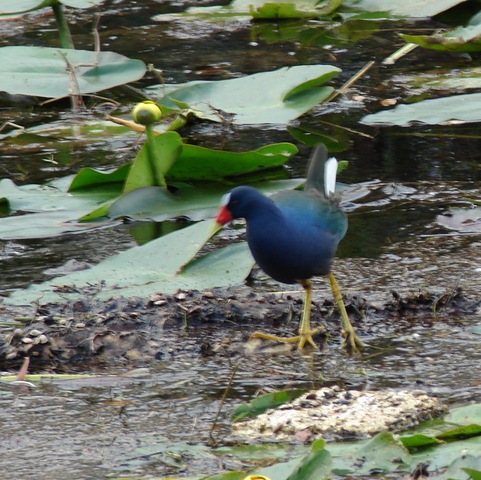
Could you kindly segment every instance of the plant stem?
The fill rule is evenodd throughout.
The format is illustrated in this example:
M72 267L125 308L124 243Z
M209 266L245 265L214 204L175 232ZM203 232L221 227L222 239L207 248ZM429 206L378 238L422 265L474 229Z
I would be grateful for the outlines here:
M52 9L53 9L58 28L59 34L60 43L62 48L71 49L75 49L70 30L64 14L63 5L57 1L51 4Z
M161 173L159 168L160 156L157 151L156 136L153 130L153 124L148 124L150 125L146 125L147 147L148 156L151 169L152 176L155 180L156 184L162 187L167 188L167 184L164 177Z

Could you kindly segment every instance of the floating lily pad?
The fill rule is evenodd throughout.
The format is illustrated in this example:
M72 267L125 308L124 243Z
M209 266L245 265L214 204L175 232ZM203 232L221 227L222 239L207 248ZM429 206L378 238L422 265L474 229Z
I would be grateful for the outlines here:
M251 173L282 166L298 151L295 145L288 143L280 143L265 146L253 151L241 152L235 152L210 149L193 145L182 145L178 159L166 174L167 179L171 182L186 181L228 181L240 176L245 177ZM106 183L124 182L127 178L131 164L120 167L115 171L104 172L90 168L84 168L75 175L69 188L71 192L80 189ZM170 148L174 148L180 138L175 132L170 132L158 136L159 146L163 147L166 142L173 144ZM144 162L143 168L149 168L145 165L146 157L145 147L137 154ZM143 186L147 186L150 182L144 182ZM279 173L278 177L283 177Z
M445 421L451 423L462 425L467 425L476 424L481 425L481 404L474 404L461 407L453 408L445 417Z
M156 20L175 19L188 19L192 17L199 17L215 19L217 17L230 17L234 19L239 16L259 18L292 18L315 17L320 15L318 11L331 11L336 8L330 8L330 4L338 4L340 0L331 0L327 2L323 2L324 8L317 7L320 2L317 0L279 0L275 1L263 0L233 0L230 4L221 6L196 7L198 6L189 7L185 12L177 14L162 14L155 17Z
M466 27L458 27L449 31L441 33L435 33L432 35L411 35L401 34L401 36L406 42L416 44L428 49L451 52L472 52L481 50L481 17L478 13L470 21Z
M266 2L259 6L255 6L251 5L249 11L254 19L271 19L282 18L286 19L301 18L314 18L328 15L337 9L341 5L343 0L331 0L324 2L320 2L317 0L303 0L305 1L287 2L278 1L276 2Z
M417 0L391 1L381 0L346 0L343 5L352 7L360 11L379 11L388 12L392 15L414 17L432 17L461 3L467 0L425 0L421 1Z
M363 117L360 122L364 124L376 126L385 126L389 125L408 126L413 123L418 122L433 125L439 124L481 122L481 110L479 107L481 100L481 93L469 94L445 97L444 98L424 100L414 104L400 105L390 110L383 111Z
M157 89L157 93L162 97L158 104L177 109L179 104L188 105L199 117L219 122L227 119L237 124L286 124L305 113L324 100L332 93L333 87L320 86L340 72L339 68L329 65L305 65L301 66L286 67L270 72L264 72L243 77L219 81L196 81L181 85L166 85Z
M0 48L0 63L3 67L0 71L0 82L2 90L12 94L19 94L51 98L61 98L75 93L84 94L97 92L140 79L145 74L145 66L142 61L130 59L122 55L112 52L100 52L57 48L18 46L8 46Z
M105 0L17 0L13 1L3 1L0 7L0 15L10 15L14 14L25 13L49 6L50 6L55 2L61 3L67 6L77 8L89 8L103 2Z
M167 174L168 179L174 181L224 181L255 172L282 166L298 151L297 147L290 143L280 143L264 146L256 150L244 152L233 152L209 149L203 147L191 145L184 145L180 157Z
M248 275L254 262L247 245L243 243L228 246L191 262L193 258L211 236L212 221L205 221L172 233L141 246L135 247L109 258L90 269L77 272L39 284L35 284L24 290L18 290L4 301L9 304L27 305L35 301L42 303L64 302L66 298L78 298L82 296L81 289L97 285L103 285L93 297L100 299L107 299L122 296L126 298L136 296L145 297L156 292L160 292L172 294L180 289L191 290L200 290L217 287L226 287L241 283Z
M233 421L238 421L247 418L251 418L259 415L270 409L278 407L283 404L294 400L307 392L303 389L292 389L288 390L284 390L262 395L254 399L248 404L239 405L232 413L232 417Z

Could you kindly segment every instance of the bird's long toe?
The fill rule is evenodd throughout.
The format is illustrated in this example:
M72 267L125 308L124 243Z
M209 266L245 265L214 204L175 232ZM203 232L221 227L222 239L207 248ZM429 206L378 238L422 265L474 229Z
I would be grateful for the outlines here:
M355 332L354 329L343 329L341 333L344 339L342 346L343 349L352 354L357 353L362 349L365 345Z
M297 344L298 351L304 349L308 344L316 349L320 348L319 347L314 340L313 337L314 336L322 332L321 328L320 330L316 330L308 332L302 333L298 336L296 337L292 337L298 339Z
M323 332L322 328L311 331L302 333L296 336L290 337L282 337L268 334L261 332L255 332L251 334L250 339L260 339L270 341L293 344L297 344L297 349L301 350L305 348L309 345L314 348L318 349L319 347L315 342L313 337Z

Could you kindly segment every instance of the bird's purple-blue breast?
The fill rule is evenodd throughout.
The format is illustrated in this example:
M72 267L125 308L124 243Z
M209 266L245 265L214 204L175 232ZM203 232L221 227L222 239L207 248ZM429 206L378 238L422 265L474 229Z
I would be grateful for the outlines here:
M256 261L265 272L276 280L286 283L292 283L318 275L324 275L328 273L339 242L346 232L347 220L344 214L336 205L316 194L307 194L303 192L291 191L276 195L272 197L277 207L277 212L264 213L261 208L248 218L247 227L247 237L250 248Z

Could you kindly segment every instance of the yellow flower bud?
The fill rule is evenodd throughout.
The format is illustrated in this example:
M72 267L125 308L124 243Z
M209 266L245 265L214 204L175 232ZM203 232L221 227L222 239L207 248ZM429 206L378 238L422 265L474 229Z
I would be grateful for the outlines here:
M159 121L162 117L162 112L155 102L147 100L137 104L132 111L132 116L134 121L142 125L146 126Z
M242 480L271 480L267 477L262 475L250 475L246 477Z

